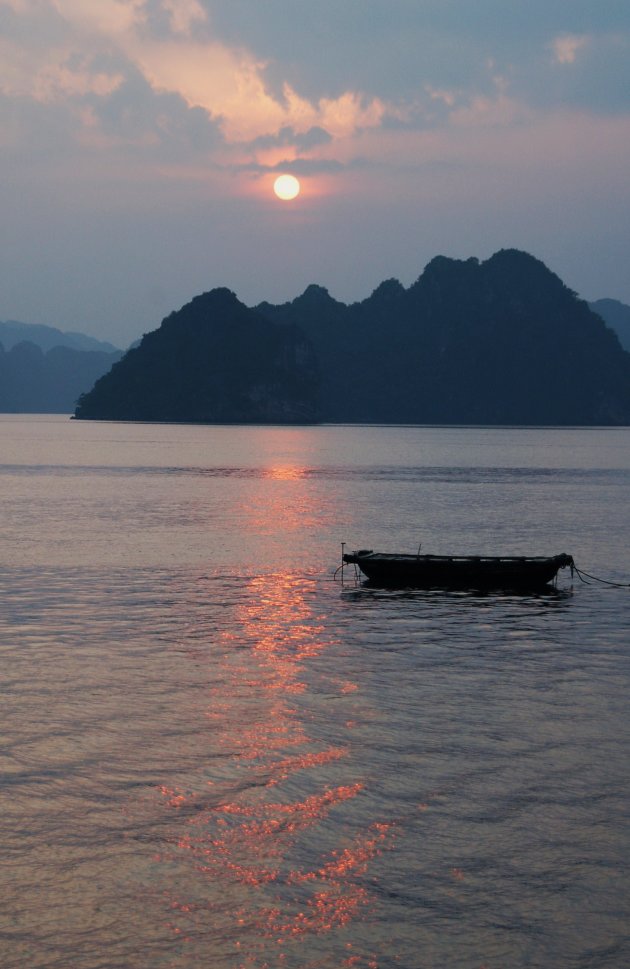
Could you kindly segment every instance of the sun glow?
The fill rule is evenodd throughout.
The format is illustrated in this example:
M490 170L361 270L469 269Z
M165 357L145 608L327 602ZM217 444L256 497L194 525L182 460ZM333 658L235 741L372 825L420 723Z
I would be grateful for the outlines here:
M294 199L300 192L300 184L298 180L295 176L288 174L284 174L277 177L274 182L274 192L279 199L286 201Z

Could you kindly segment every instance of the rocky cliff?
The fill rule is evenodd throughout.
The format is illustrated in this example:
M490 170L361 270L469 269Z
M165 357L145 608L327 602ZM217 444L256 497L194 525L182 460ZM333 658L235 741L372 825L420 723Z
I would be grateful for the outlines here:
M318 368L311 345L302 332L292 325L280 326L245 306L228 289L216 289L197 297L180 310L169 315L157 330L145 335L137 347L130 350L89 392L81 397L75 413L76 418L147 421L225 423L292 423L311 422L318 419Z

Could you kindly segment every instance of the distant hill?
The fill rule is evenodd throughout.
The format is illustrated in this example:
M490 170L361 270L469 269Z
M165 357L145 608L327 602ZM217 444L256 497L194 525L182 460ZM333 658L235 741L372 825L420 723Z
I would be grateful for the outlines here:
M277 325L243 304L228 289L216 289L197 297L181 309L164 319L159 329L145 335L138 346L132 349L80 399L75 414L76 418L147 421L229 423L296 423L311 422L317 419L318 370L311 344L295 326Z
M45 352L32 342L23 341L14 345L7 352L0 343L0 412L19 413L72 413L81 393L87 389L120 358L122 352L85 351L63 346L56 346Z
M18 343L25 341L35 344L45 351L58 346L64 346L79 350L104 352L111 353L117 352L118 348L108 342L99 340L78 332L65 332L50 326L38 324L29 324L11 320L9 321L0 321L0 342L5 350L9 350Z
M615 331L620 341L622 346L626 351L630 351L630 306L613 299L601 299L589 304L590 308L600 316L608 326Z
M540 261L518 250L501 250L485 262L435 257L408 290L395 280L384 281L365 301L347 306L331 298L325 289L312 285L296 300L276 307L264 302L257 309L270 319L300 327L313 343L322 369L322 416L325 421L403 423L524 424L630 424L630 356L623 351L615 334Z
M165 320L81 397L76 413L79 418L221 422L286 422L319 419L332 422L539 425L630 425L630 356L598 315L539 260L519 250L502 250L484 262L435 257L409 289L393 278L380 284L366 300L349 305L334 300L324 288L312 284L296 300L277 306L265 302L249 310L229 290L218 289L198 297Z

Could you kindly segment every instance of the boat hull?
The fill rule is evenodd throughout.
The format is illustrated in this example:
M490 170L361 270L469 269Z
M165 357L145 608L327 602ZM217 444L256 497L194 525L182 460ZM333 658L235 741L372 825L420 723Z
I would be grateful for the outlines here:
M480 556L443 556L376 553L368 550L344 554L344 563L356 564L371 583L382 587L409 588L505 589L530 589L543 588L554 580L559 570L573 565L573 558L565 553L550 557Z

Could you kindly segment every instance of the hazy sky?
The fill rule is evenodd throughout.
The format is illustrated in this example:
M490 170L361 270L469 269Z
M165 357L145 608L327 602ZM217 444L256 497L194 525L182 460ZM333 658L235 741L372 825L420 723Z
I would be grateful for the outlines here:
M81 330L124 346L195 295L218 285L230 286L246 304L292 299L314 281L345 302L365 298L384 279L394 276L409 286L435 254L485 258L501 247L523 248L542 259L585 299L612 297L630 303L630 3L626 0L228 0L0 0L0 317ZM300 177L303 193L293 202L280 202L271 191L274 177L285 170Z

